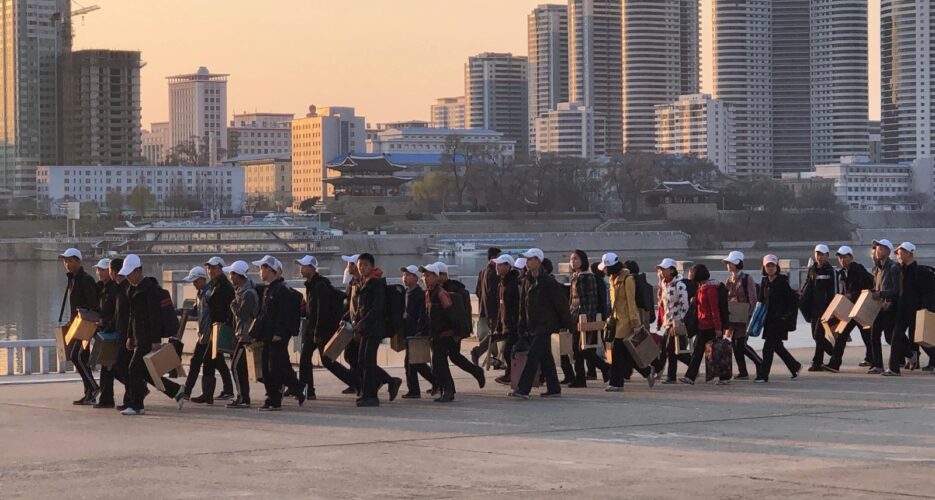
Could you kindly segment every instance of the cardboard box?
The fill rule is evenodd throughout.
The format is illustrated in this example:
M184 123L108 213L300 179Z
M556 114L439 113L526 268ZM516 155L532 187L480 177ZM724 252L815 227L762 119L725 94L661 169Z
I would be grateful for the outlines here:
M729 322L739 324L747 324L749 321L751 309L749 303L735 302L728 302L729 318Z
M871 291L865 289L861 294L848 316L848 320L853 319L863 328L871 328L877 316L882 308L882 301L873 298Z
M660 350L658 345L646 329L640 329L638 332L632 333L622 340L636 366L641 369L646 367L658 357Z
M106 368L110 369L116 361L118 350L117 337L117 333L110 333L100 332L96 334L91 350L91 360L90 365L92 368L100 363L101 368Z
M262 355L264 347L264 344L260 342L256 342L245 346L244 352L248 371L248 376L251 381L259 382L263 382L263 368Z
M69 360L69 353L68 344L65 339L67 333L64 325L55 328L53 333L56 341L56 347L57 363L65 362ZM57 365L56 370L57 372L58 366Z
M344 327L337 330L332 336L325 346L322 355L333 361L337 361L343 353L345 349L354 337L353 331L349 323L345 323Z
M409 361L410 365L415 364L426 364L431 362L431 343L429 337L419 336L415 336L407 338Z
M924 309L916 312L916 320L913 341L926 348L930 348L935 347L935 313Z
M67 333L65 337L66 344L70 344L74 340L89 341L94 338L94 336L97 331L100 317L96 312L87 310L79 309L78 313L70 325Z
M181 361L176 351L175 347L171 344L164 344L143 357L144 363L152 380L153 385L161 391L166 391L162 381L162 376L181 366Z
M605 324L600 314L596 314L596 320L592 322L587 321L587 314L579 315L577 328L580 333L580 349L597 349L603 347L602 337Z
M513 358L511 361L511 377L510 384L513 391L517 390L519 382L526 365L528 351L521 351L513 354ZM532 385L534 387L540 387L541 383L540 369L537 366Z
M690 339L685 335L677 335L674 337L675 345L675 350L676 354L691 354L692 350L692 343Z
M405 329L399 329L390 339L390 346L393 351L397 352L401 352L406 350L407 346L407 335Z
M222 353L233 354L236 343L234 335L233 328L228 325L221 323L214 323L212 326L211 338L212 350L212 358L218 358Z
M553 358L556 364L560 363L561 356L571 356L573 353L573 348L572 344L573 340L571 332L565 331L561 331L551 334L551 350Z
M822 315L821 320L823 322L828 322L832 319L836 319L840 321L849 321L849 315L854 305L847 297L841 294L837 294L833 299Z
M828 321L822 320L821 322L824 332L825 339L830 343L834 345L839 334L836 330L841 322L837 318L832 318Z

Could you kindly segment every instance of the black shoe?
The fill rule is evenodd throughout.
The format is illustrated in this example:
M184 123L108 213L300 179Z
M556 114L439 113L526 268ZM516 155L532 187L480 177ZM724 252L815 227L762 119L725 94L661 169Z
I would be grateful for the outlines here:
M389 401L394 401L398 394L400 388L402 384L402 380L399 378L393 378L388 382Z
M421 394L417 391L411 391L413 392L408 392L402 396L401 395L402 399L421 399Z
M250 402L244 402L238 399L231 402L226 405L226 408L233 409L241 409L250 408Z
M567 386L570 388L585 388L588 386L587 385L586 381L574 381Z
M234 398L234 394L225 392L221 392L219 395L215 396L215 400L221 401L226 400L233 400Z
M425 392L428 394L434 396L438 394L439 393L439 389L437 387L433 386Z
M130 406L126 405L120 405L115 407L115 409L119 411L122 411L128 408Z
M860 367L871 367L872 365L872 363L866 360L864 360L857 365Z
M597 379L597 378L596 374L588 374L586 378L587 381L596 381Z
M680 382L689 385L694 385L694 380L687 377L683 377L679 379Z
M106 403L104 402L100 402L98 403L93 405L93 408L99 409L104 408L111 409L115 407L115 403L113 402Z
M298 402L298 406L301 407L308 398L308 391L309 387L307 384L303 384L301 391L295 396Z
M749 375L747 374L739 374L733 378L736 380L747 380L749 379Z
M448 403L454 401L454 394L452 393L446 393L448 392L444 393L439 397L435 399L434 398L434 402L441 403Z
M541 392L540 397L545 398L557 398L561 397L561 392L559 391L557 392L548 392L542 393Z
M200 404L213 405L213 398L208 397L203 394L203 395L189 399L193 403Z
M379 407L380 405L378 398L365 398L357 401L356 406L359 407Z
M839 369L837 367L830 365L822 365L824 366L822 368L826 371L833 373L839 373Z
M926 366L921 368L922 371L928 372L932 372L935 367L935 366L929 365Z
M566 377L559 382L560 385L567 385L571 383L573 379Z
M898 377L902 375L898 372L896 372L888 369L882 373L883 376L892 377Z
M809 372L819 372L823 371L822 365L813 364L806 370Z
M292 392L290 388L286 387L282 392L283 397L295 397L296 395Z
M281 406L279 405L275 405L275 406L267 402L263 406L258 409L258 411L281 411Z
M475 374L475 377L478 383L480 389L484 388L486 383L486 379L484 371L480 370L476 376Z
M671 379L667 378L661 381L661 383L665 385L677 384L679 382L675 379Z
M357 393L357 391L355 388L351 387L348 387L342 391L342 394L348 395Z

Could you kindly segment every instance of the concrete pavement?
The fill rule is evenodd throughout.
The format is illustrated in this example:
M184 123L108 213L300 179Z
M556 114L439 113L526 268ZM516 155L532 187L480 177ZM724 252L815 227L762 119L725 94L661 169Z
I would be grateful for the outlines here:
M842 374L805 374L791 382L780 362L767 385L736 381L732 385L658 386L652 390L636 375L622 393L605 393L594 382L589 389L565 390L561 399L518 401L506 398L507 389L492 382L480 391L472 379L456 369L458 401L446 406L428 400L398 400L375 409L356 409L352 396L340 396L341 385L325 371L316 371L319 399L300 409L290 400L281 414L187 404L181 413L161 393L148 397L145 417L121 417L114 411L71 406L81 389L76 382L0 386L0 491L3 498L427 498L490 498L501 495L523 498L796 498L935 498L935 376L916 372L897 379L864 375L851 358ZM809 358L807 350L794 351L800 361Z

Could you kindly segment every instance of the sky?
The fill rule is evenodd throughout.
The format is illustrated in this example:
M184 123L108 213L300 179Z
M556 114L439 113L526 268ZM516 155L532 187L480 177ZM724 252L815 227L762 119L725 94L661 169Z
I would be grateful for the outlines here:
M142 102L143 126L168 119L168 92L165 76L195 72L202 65L213 72L230 74L228 86L228 114L259 111L304 114L310 104L321 106L352 106L370 123L429 118L429 106L436 98L463 95L463 66L468 57L485 51L527 54L526 15L543 0L264 0L82 0L72 5L98 5L102 9L74 18L75 50L91 48L142 51ZM702 91L712 92L710 30L705 29L713 0L701 0L702 34ZM879 51L870 50L870 118L879 117ZM869 0L871 49L879 47L879 0Z

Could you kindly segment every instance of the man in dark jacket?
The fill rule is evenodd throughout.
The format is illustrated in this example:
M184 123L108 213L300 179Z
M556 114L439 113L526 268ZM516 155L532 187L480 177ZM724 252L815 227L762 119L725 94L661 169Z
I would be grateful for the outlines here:
M419 268L414 264L401 268L403 286L405 290L404 302L405 306L404 315L405 329L407 338L421 335L425 317L425 291L418 285L419 279ZM405 399L421 399L421 391L418 378L420 375L431 384L430 394L434 394L436 390L436 380L429 365L426 363L410 364L408 348L404 360L406 375L407 393L401 396Z
M218 353L217 357L213 357L212 334L215 323L229 328L233 328L233 323L230 305L234 298L234 288L223 272L224 261L217 257L213 257L206 264L206 268L194 267L183 281L194 284L198 292L196 311L198 319L198 341L192 355L190 369L185 386L186 397L190 395L198 378L198 372L202 371L202 394L191 399L192 403L213 404L215 399L224 400L233 398L233 386L229 369L222 353ZM216 384L215 370L220 372L223 386L221 394L215 398L214 391Z
M506 365L505 374L494 380L501 385L510 385L511 375L511 365L513 348L518 339L517 325L519 318L519 306L521 282L519 271L513 267L515 263L512 257L508 255L502 255L494 260L499 280L497 293L499 298L498 317L495 327L491 334L494 341L503 341L503 350L502 354Z
M884 370L881 337L891 342L896 320L896 305L899 295L899 287L900 265L890 257L895 247L886 239L872 241L874 266L873 271L873 294L874 298L882 301L882 308L876 318L872 327L870 341L872 352L871 366L868 371L869 374L882 374Z
M456 349L457 325L460 320L457 299L442 287L440 280L441 269L437 262L420 268L426 287L424 303L425 311L423 326L423 335L430 337L432 345L432 369L440 395L434 402L445 403L453 401L455 392L454 382L450 372L449 361L452 351Z
M94 266L98 279L97 286L100 299L100 317L97 342L112 342L102 337L113 337L113 342L117 342L117 324L116 309L119 296L123 293L115 281L111 278L110 265L110 259L102 259ZM113 389L115 377L122 383L126 383L116 363L106 364L102 362L100 372L100 384L101 390L100 399L93 408L111 408L115 406Z
M152 381L144 362L143 358L152 351L153 344L161 341L161 289L156 279L152 277L144 277L141 262L137 255L130 254L125 258L119 274L125 277L130 285L128 295L129 315L127 348L133 351L129 367L128 381L130 386L131 399L121 414L129 416L145 415L144 400L147 394L146 383ZM180 411L183 406L185 393L183 387L164 377L162 381L167 396L174 399Z
M872 275L859 263L854 260L853 251L849 246L841 246L836 253L840 267L838 274L839 292L853 303L857 301L862 291L872 288L873 284ZM824 368L828 371L836 373L840 370L844 353L850 334L857 325L856 321L851 320L836 340L830 361ZM871 355L870 342L866 344L865 361L870 361ZM869 331L865 335L861 330L863 338L869 338Z
M833 355L833 347L825 337L824 332L820 319L837 292L836 273L829 261L830 252L827 246L819 243L814 250L814 257L815 261L808 270L807 277L802 292L800 307L805 318L810 324L815 347L812 363L808 369L810 373L824 370L824 354Z
M472 361L477 365L480 358L490 347L491 342L490 333L494 330L497 320L498 298L496 294L499 283L499 277L496 272L496 265L492 261L500 256L501 250L495 247L490 247L487 252L487 265L479 272L475 289L475 294L478 299L479 314L478 324L484 323L487 335L482 338L478 330L478 345L471 350ZM477 328L485 328L481 326Z
M117 334L117 351L116 360L111 370L113 377L124 385L124 392L122 404L116 407L120 411L126 409L131 399L129 376L129 366L132 355L132 350L127 349L127 344L129 325L129 301L128 297L129 283L119 272L123 265L123 259L117 258L110 261L110 271L116 286L114 314L115 320L115 330ZM102 375L102 390L105 382Z
M263 369L263 380L266 391L266 399L260 411L281 411L282 390L284 386L297 398L299 406L303 405L307 397L309 387L298 380L292 368L288 350L288 342L297 325L290 324L293 319L298 321L298 311L289 311L291 301L288 294L292 293L282 277L282 263L272 256L267 255L252 264L259 267L260 278L266 285L260 301L260 310L250 334L253 338L264 343L262 355Z
M899 292L895 307L895 325L893 333L889 362L889 367L882 375L887 376L899 376L901 367L910 348L911 341L906 334L913 335L915 327L915 319L917 311L923 308L923 297L931 291L933 284L930 278L930 274L923 271L916 262L914 257L915 245L909 242L903 242L896 248L896 255L900 265L901 271L898 288Z
M70 248L58 257L63 263L68 279L66 294L69 298L70 314L68 321L69 326L77 318L79 309L98 312L100 307L97 285L93 277L86 273L82 266L82 255L80 251L74 248ZM100 389L88 364L90 352L81 341L74 341L70 347L69 356L83 382L85 396L73 402L74 405L93 405L100 393ZM68 325L64 330L68 330Z
M319 264L315 256L307 255L295 261L300 267L300 274L305 280L305 321L302 336L302 348L299 365L299 380L309 386L308 399L316 400L312 362L313 352L318 349L322 365L337 378L352 388L357 389L358 382L350 370L340 363L322 355L323 348L331 338L340 324L344 306L340 297L344 294L335 289L328 279L317 272Z
M472 375L477 381L480 388L484 387L486 382L484 369L464 356L461 351L461 343L463 339L470 335L472 322L469 295L466 287L461 281L449 279L448 266L441 261L435 263L439 272L438 276L440 285L451 296L452 300L460 302L456 308L458 322L455 326L454 346L449 350L448 359L460 369Z
M361 280L361 285L352 298L350 306L350 319L353 326L354 334L361 336L358 359L358 364L361 371L361 395L357 402L357 407L379 407L378 390L383 384L388 385L390 401L394 401L402 384L402 379L392 377L377 364L377 355L379 346L387 335L386 308L386 281L380 269L376 267L373 255L366 253L358 255L357 266Z
M560 397L561 390L554 360L551 353L551 334L564 329L570 331L574 326L569 310L568 301L564 292L552 275L545 273L541 266L545 256L541 249L533 248L522 255L526 260L526 274L520 298L520 308L518 330L531 338L525 366L516 390L509 395L521 399L528 399L536 372L539 368L546 379L547 391L541 397Z

